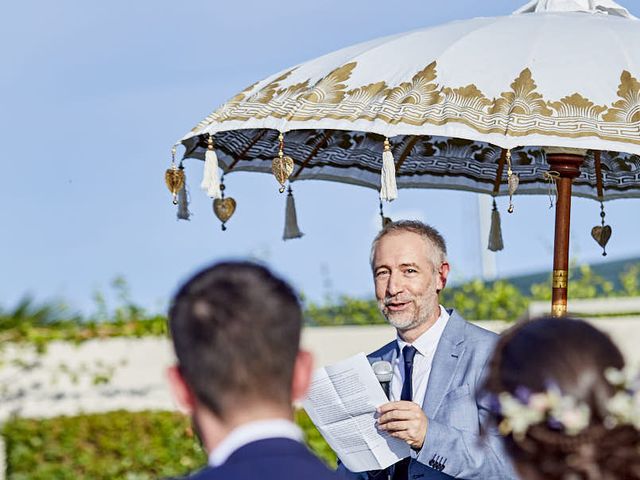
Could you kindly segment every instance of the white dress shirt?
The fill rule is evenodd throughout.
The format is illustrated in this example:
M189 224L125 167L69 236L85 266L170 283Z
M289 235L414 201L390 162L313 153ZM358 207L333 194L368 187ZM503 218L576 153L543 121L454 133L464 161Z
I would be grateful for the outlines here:
M434 324L425 332L413 342L412 346L416 348L417 352L414 358L412 376L412 400L416 403L422 406L426 392L429 377L435 352L443 332L449 319L449 315L442 305L440 305L440 315ZM396 401L401 399L402 388L404 381L404 359L402 353L404 346L409 345L398 336L397 341L399 349L399 355L392 364L393 370L393 376L390 385L390 400Z
M251 422L241 425L235 429L218 444L218 446L209 453L208 464L212 467L217 467L225 463L230 456L237 450L246 445L255 441L273 438L286 438L302 442L303 438L302 432L296 424L286 419L272 419Z

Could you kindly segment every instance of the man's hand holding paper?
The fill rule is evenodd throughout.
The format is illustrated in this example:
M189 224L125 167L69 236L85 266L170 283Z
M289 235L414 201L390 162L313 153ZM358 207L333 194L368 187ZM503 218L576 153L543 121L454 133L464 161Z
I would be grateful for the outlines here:
M418 404L408 401L397 401L387 403L378 407L378 423L379 429L386 431L392 436L406 442L409 446L415 450L422 448L426 435L428 422L427 418L422 409Z
M410 455L410 449L407 443L378 428L377 419L379 415L376 407L388 405L388 401L364 354L362 353L335 364L315 371L307 399L302 404L313 422L347 468L354 472L359 472L383 469Z

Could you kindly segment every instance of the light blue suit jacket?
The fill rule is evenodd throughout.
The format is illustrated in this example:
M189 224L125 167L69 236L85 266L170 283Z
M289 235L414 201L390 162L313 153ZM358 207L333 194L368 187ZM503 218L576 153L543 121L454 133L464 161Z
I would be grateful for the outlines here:
M428 424L425 442L416 459L412 459L409 466L409 479L459 478L468 480L515 479L515 474L503 450L497 432L489 430L484 438L480 436L480 428L484 425L489 414L489 407L485 397L476 393L482 384L485 371L498 335L467 322L454 311L449 310L450 317L436 349L422 407L428 419ZM399 354L395 340L367 356L371 363L381 360L393 362ZM388 471L353 473L340 464L339 470L349 478L356 480L381 480L387 478Z

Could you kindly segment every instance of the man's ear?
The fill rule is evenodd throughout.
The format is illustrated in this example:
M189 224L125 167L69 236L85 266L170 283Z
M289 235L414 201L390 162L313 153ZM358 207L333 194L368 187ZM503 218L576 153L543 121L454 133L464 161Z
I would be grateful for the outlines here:
M450 271L450 266L447 262L443 262L440 267L437 273L437 293L440 293L441 290L445 288L447 281L448 275Z
M186 382L181 374L177 365L174 365L167 368L167 376L171 390L175 399L177 402L180 409L188 415L192 414L195 408L196 402L196 398L191 389Z
M309 351L300 350L297 355L294 365L292 383L292 401L300 401L304 399L310 384L313 371L313 356Z

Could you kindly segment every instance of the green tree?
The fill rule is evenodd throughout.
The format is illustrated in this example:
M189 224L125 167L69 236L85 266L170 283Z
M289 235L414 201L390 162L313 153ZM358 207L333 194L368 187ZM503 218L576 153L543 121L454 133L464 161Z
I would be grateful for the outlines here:
M313 326L363 325L382 324L387 323L380 313L375 300L367 299L358 299L346 296L342 296L335 302L319 305L310 301L305 308L305 316L307 324Z
M620 293L614 291L614 286L612 282L597 274L593 270L589 265L579 265L581 266L569 268L568 298L584 299L613 296ZM531 290L531 296L533 300L551 300L552 287L552 279L550 274L548 281L532 285Z
M522 316L528 306L529 301L517 287L505 281L498 281L491 283L484 282L480 280L474 280L459 286L443 290L441 302L448 307L452 307L465 318L472 320L514 320Z
M622 294L629 297L640 296L640 264L635 264L627 267L620 275L620 281L622 288Z

